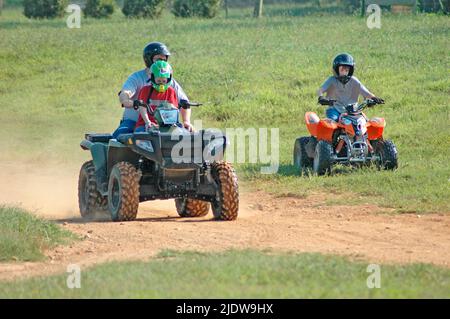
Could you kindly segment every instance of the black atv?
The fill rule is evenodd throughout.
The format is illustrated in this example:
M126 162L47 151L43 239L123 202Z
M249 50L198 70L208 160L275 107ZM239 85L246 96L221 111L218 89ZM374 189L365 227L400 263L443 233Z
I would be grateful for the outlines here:
M182 127L179 121L179 110L170 105L162 104L154 112L146 105L157 121L158 126L142 133L122 134L116 140L109 134L87 134L81 144L82 149L90 150L93 159L83 164L80 171L78 186L79 204L80 212L83 217L93 217L96 212L109 212L113 221L130 221L136 218L140 202L159 199L175 199L176 208L179 215L183 217L194 217L205 216L211 207L216 220L234 220L238 217L239 204L238 179L232 166L223 160L227 142L227 137L218 130L203 130L196 132L190 132ZM183 102L182 107L187 108L201 104Z

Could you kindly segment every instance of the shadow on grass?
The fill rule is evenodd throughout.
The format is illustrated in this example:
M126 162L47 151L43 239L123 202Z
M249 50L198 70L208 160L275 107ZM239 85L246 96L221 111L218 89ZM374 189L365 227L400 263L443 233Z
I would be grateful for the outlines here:
M312 170L312 168L308 169L301 173L299 171L293 164L280 164L276 173L272 174L261 174L263 168L268 166L265 164L244 164L239 166L239 170L245 177L254 178L258 178L264 175L268 176L273 175L287 177L296 176L300 178L320 177L315 174ZM345 165L339 164L335 164L332 168L331 174L327 174L322 177L330 177L348 175L354 174L357 171L363 170L375 173L379 171L375 166L361 167L356 167Z
M263 170L269 166L268 164L257 163L259 164L241 164L237 165L238 175L242 174L244 176L251 179L260 177L265 176L269 177L274 175L277 176L299 176L299 173L295 166L291 164L279 164L278 169L276 172L268 174L262 174Z

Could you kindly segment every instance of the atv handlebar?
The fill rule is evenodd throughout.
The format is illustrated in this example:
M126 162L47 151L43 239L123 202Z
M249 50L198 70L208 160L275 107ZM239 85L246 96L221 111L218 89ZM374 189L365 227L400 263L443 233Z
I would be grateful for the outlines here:
M180 100L179 105L181 108L185 109L189 109L191 107L197 107L202 105L202 103L195 102L191 102L186 100Z
M325 97L319 97L318 102L318 103L322 105L333 106L336 101L336 100L324 98Z
M377 104L384 104L384 100L376 101L372 99L367 99L364 101L355 108L355 104L348 104L345 108L348 113L357 113L361 111L366 107L371 107Z
M184 109L188 109L191 107L197 107L202 105L202 103L195 102L191 102L186 100L180 100L179 105L179 107ZM148 110L150 109L148 104L141 100L135 100L133 103L133 107L136 111L140 106L147 108Z
M133 103L133 108L136 110L141 106L148 108L148 106L144 101L140 100L134 100Z

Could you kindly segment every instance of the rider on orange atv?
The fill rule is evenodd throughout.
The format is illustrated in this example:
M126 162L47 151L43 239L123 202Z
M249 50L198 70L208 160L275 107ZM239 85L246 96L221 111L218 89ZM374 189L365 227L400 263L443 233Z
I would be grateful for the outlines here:
M345 111L345 105L357 103L359 95L361 95L366 99L371 99L379 104L384 103L383 99L378 98L373 94L354 76L355 63L353 57L349 54L343 53L338 55L334 58L332 67L334 75L329 77L322 85L318 91L318 100L321 105L330 105L326 112L327 117L335 121L338 121L339 115ZM327 93L326 97L323 97L324 93Z
M353 76L354 68L354 60L349 54L340 54L334 59L333 68L336 76L328 78L319 91L319 103L323 105L330 105L326 112L328 119L321 119L313 112L307 112L304 117L310 135L297 138L294 147L294 164L301 174L311 169L318 175L330 173L333 165L339 163L345 165L358 166L376 163L378 167L386 169L393 169L397 168L398 159L397 150L393 142L389 140L384 140L383 135L385 124L384 118L376 118L370 119L363 113L363 109L378 104L384 104L384 100L376 97L371 93ZM358 105L358 95L362 95L367 99L362 103ZM327 93L327 98L323 97L323 93Z

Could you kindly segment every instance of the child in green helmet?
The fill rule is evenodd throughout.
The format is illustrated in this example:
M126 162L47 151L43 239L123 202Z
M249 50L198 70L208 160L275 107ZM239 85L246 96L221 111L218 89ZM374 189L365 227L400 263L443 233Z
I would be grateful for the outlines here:
M139 115L137 123L136 122L135 132L144 132L153 126L157 126L156 120L148 111L146 107L142 106L144 101L153 111L163 103L172 105L177 108L179 107L176 91L172 86L173 76L173 70L168 62L160 60L152 64L150 68L151 74L150 85L144 86L139 93L138 98L134 103L135 107L139 107ZM194 129L190 123L190 110L182 108L180 112L183 122L183 126L190 131Z

